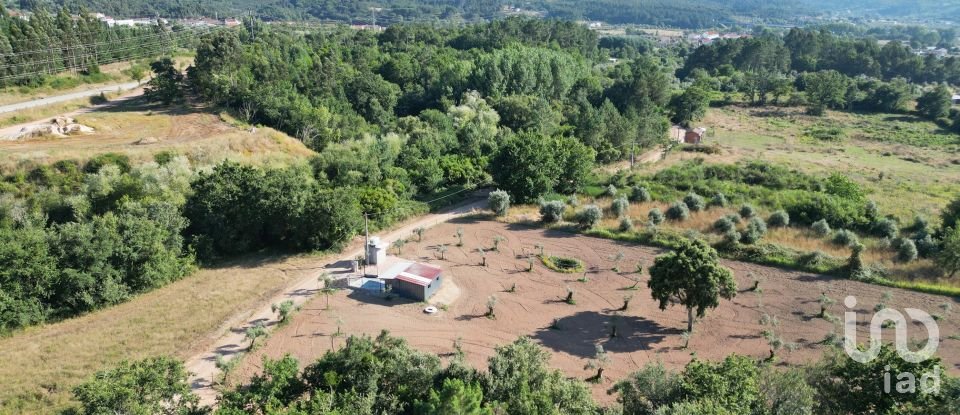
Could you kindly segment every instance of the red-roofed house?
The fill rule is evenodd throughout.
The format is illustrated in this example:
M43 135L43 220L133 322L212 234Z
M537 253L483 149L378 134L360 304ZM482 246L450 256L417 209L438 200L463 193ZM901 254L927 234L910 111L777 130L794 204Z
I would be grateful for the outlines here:
M442 269L431 265L420 263L401 262L395 265L385 272L380 277L393 292L418 301L425 301L433 295L441 285L442 281Z

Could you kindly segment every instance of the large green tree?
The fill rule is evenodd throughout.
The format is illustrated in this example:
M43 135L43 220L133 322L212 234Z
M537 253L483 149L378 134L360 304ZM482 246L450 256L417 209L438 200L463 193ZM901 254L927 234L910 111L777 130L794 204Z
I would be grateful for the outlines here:
M736 284L731 271L720 264L717 252L705 242L699 239L683 239L673 252L657 257L654 264L649 270L651 277L648 283L653 299L658 301L660 309L664 310L674 302L687 308L688 322L687 331L692 333L695 317L704 317L707 309L718 307L720 298L731 299L736 295Z
M945 230L940 252L937 256L936 261L937 265L952 279L960 269L960 225L953 228L949 228Z
M834 70L830 70L807 74L803 79L807 98L810 105L808 111L814 115L822 115L827 108L834 109L842 108L846 103L846 95L849 82L847 78L842 74Z
M494 411L488 406L483 405L483 393L481 387L477 384L465 384L461 379L444 379L441 391L431 390L429 398L424 402L416 402L416 413L426 415L492 415Z
M116 368L99 372L83 383L74 388L74 395L80 403L80 413L92 415L122 413L139 415L168 414L184 415L202 412L198 408L199 398L192 392L188 380L188 375L181 362L169 357L157 357L133 362L123 361Z
M697 86L692 86L685 89L681 94L674 96L670 103L671 110L673 114L672 121L681 125L688 126L692 122L698 121L704 117L709 104L709 91Z
M490 163L496 168L492 171L494 179L502 190L506 190L518 203L525 203L533 201L554 189L558 179L563 172L562 167L557 161L555 154L557 150L555 141L551 138L537 133L525 132L514 136L507 140Z
M875 358L865 363L861 363L838 351L827 357L811 375L823 380L814 384L818 391L822 413L853 414L924 414L941 413L937 411L948 395L934 391L925 391L920 388L928 384L920 381L925 374L936 380L937 384L942 385L945 372L939 358L934 357L915 363L903 360L892 345L883 344ZM908 373L914 377L915 390L897 390L898 386Z
M151 68L154 73L154 77L149 81L147 86L144 91L144 96L151 101L157 101L167 105L177 102L183 98L183 85L184 77L173 61L169 58L164 58L151 63Z
M927 118L935 120L949 115L952 102L951 100L952 94L946 85L942 84L938 84L935 88L922 94L917 100L917 112Z

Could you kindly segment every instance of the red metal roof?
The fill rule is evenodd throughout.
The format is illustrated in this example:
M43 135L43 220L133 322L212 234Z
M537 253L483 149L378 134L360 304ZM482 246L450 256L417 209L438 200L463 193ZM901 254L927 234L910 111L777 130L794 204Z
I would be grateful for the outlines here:
M428 286L433 280L429 280L422 278L418 278L400 274L394 279L406 282L412 284L424 287Z
M414 263L405 269L404 272L425 278L431 281L435 279L442 273L442 269L437 267L425 264L419 263Z

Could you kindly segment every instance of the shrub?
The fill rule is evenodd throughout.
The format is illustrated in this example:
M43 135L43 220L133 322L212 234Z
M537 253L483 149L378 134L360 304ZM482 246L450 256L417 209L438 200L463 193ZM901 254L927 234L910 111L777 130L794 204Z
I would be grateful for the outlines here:
M808 128L804 131L807 136L822 141L842 141L846 136L844 130L838 127L820 126L814 126Z
M546 223L556 223L562 220L567 206L561 201L549 201L541 203L540 208L541 220Z
M887 218L884 218L873 221L872 228L874 234L879 237L883 237L892 239L897 237L899 233L898 225L893 219Z
M821 237L824 237L830 234L832 230L831 229L829 224L824 219L820 219L812 224L811 228L815 234Z
M787 227L790 223L790 219L789 215L786 211L782 210L778 210L771 215L768 220L768 224L772 227Z
M634 186L631 192L630 200L634 202L644 203L652 200L651 194L649 192L645 187L641 186Z
M834 235L832 241L834 244L842 246L854 246L859 244L859 240L855 233L844 229L839 229Z
M716 193L711 199L708 204L709 207L725 207L728 203L727 199L723 193Z
M799 259L799 263L804 266L809 267L816 267L822 264L826 260L826 256L822 251L816 250L803 255Z
M109 102L109 100L102 91L99 95L95 95L91 97L90 98L90 104L95 105L101 105Z
M580 204L578 197L576 195L572 195L567 198L567 204L573 207L578 207Z
M587 229L595 227L602 219L603 214L601 208L595 205L585 205L576 215L576 220L580 227Z
M488 206L491 211L493 211L496 216L506 216L510 206L510 195L505 191L499 189L490 193L488 197Z
M763 219L756 217L752 217L748 222L745 230L742 236L741 241L746 244L753 244L760 241L766 232L767 230L767 226Z
M920 256L926 258L934 256L939 250L939 246L937 242L930 234L926 234L923 238L917 239L915 242L916 247Z
M736 224L729 217L725 216L716 220L713 225L713 229L721 234L729 231L736 228Z
M919 214L914 217L912 224L905 230L907 230L918 233L923 232L929 232L929 222L927 218Z
M735 229L730 229L724 233L723 238L724 243L728 245L728 246L732 246L738 244L741 239L742 235Z
M648 214L648 218L650 222L654 225L659 225L663 223L665 219L664 215L659 208L655 208L650 210Z
M903 262L912 262L918 258L918 250L913 240L909 239L904 239L898 248L897 257L898 261Z
M611 184L610 184L605 188L604 195L612 198L616 196L618 192L618 191L615 185Z
M629 203L626 197L619 197L614 200L611 205L611 212L615 217L620 218L624 217L627 213L629 207Z
M745 204L741 206L738 212L741 217L747 219L754 217L757 213L755 208L751 205Z
M632 219L629 217L623 217L620 222L619 229L622 232L628 232L632 231L634 227Z
M686 220L689 216L689 211L688 207L685 203L678 201L671 205L666 212L666 217L671 220L681 221Z
M576 273L583 272L584 268L583 262L578 259L565 257L553 256L541 256L541 261L547 268L560 273Z
M899 237L893 240L887 238L883 238L879 240L875 246L881 249L887 249L892 248L897 249L904 240L905 238Z
M854 279L859 279L865 277L864 273L866 272L862 258L863 245L858 242L852 245L852 250L851 255L848 260L847 267L848 276Z
M697 212L702 211L705 207L705 200L700 196L695 193L689 193L684 197L683 201L689 209L690 211Z
M875 220L879 218L879 209L876 203L872 200L868 200L864 207L864 213L866 217L871 220Z

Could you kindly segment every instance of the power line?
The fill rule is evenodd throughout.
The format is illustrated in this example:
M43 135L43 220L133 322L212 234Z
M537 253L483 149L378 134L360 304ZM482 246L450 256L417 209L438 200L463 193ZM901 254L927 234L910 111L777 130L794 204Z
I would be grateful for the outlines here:
M41 49L36 49L0 54L0 57L12 57L37 54L53 53L58 52L105 45L115 43L124 43L144 39L160 37L168 35L175 35L192 31L199 32L203 30L197 29L183 29L185 30L156 33L151 33L92 43L83 43L67 47L53 47Z
M13 63L9 63L0 65L0 69L12 68L20 66L26 66L60 62L69 59L76 59L82 57L92 57L96 55L107 54L116 52L160 45L170 41L182 40L185 37L177 37L180 35L176 35L168 38L155 39L148 42L139 42L135 45L126 45L126 47L116 48L94 48L91 50L85 51L80 54L75 54L53 57L46 57L41 60L36 60ZM118 46L122 46L118 42Z
M88 59L95 59L98 65L106 64L145 57L153 53L150 49L159 46L167 46L176 41L183 40L183 38L174 37L167 40L159 39L152 42L129 46L124 48L117 48L92 51L80 54L17 64L0 65L0 69L12 68L22 66L45 66L36 70L23 72L1 76L0 80L7 80L47 74L50 75L71 70L83 69L89 63ZM124 56L110 57L112 54L125 51L140 50L142 52ZM53 67L49 64L58 64ZM72 60L72 65L68 62Z

